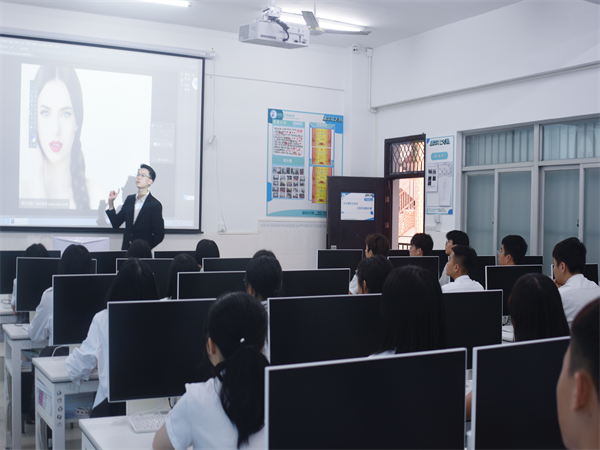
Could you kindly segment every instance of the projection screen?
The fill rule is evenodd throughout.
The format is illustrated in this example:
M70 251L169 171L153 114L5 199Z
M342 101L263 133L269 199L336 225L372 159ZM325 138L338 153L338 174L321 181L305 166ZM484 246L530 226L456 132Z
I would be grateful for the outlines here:
M166 231L200 231L204 58L171 53L28 38L2 34L0 38L0 59L1 131L0 140L1 182L0 229L5 230L57 229L102 232L111 228L105 213L109 191L120 191L114 205L118 210L127 196L136 193L135 177L140 164L149 164L156 172L156 179L149 190L162 204Z

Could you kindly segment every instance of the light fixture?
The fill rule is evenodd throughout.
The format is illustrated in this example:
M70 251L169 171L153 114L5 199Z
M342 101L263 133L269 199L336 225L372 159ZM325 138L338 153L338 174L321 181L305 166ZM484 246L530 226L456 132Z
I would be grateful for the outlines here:
M317 18L320 27L324 29L342 31L359 32L364 30L364 27L360 26L337 21L320 18ZM282 21L289 24L307 25L302 15L294 13L286 12L282 12L281 17Z
M184 7L190 7L191 5L191 1L179 0L140 0L143 2L152 3L163 4L171 6Z

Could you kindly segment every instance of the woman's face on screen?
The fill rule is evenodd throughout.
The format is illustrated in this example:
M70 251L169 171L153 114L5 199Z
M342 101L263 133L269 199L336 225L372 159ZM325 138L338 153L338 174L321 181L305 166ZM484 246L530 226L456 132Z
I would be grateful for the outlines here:
M76 121L69 93L64 83L58 80L50 80L42 89L38 97L38 106L37 123L39 143L42 150L50 162L55 163L62 162L70 156L75 134L77 127Z

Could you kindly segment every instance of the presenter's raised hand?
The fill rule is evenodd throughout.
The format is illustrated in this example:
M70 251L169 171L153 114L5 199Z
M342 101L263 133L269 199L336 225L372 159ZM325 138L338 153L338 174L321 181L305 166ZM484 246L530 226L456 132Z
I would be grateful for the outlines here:
M108 200L109 208L110 209L114 209L114 200L118 195L120 193L120 189L117 191L113 191L115 190L110 191Z

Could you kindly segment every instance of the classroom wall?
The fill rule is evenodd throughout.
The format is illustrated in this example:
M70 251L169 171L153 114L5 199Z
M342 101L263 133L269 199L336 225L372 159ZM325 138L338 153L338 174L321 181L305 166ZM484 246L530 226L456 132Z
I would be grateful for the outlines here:
M377 153L382 160L385 139L424 133L430 138L451 135L456 136L454 196L455 215L443 216L441 225L435 226L432 215L426 216L426 232L433 235L436 248L443 248L446 232L460 227L460 165L463 157L458 132L600 113L600 59L599 6L585 1L573 2L522 2L374 49L373 66L373 105L379 108L377 119ZM378 175L383 175L383 164L378 164Z
M236 34L172 25L2 3L1 26L31 31L35 34L56 33L100 41L104 39L163 46L216 51L216 59L207 61L205 81L202 222L203 235L167 235L165 241L156 248L161 250L194 248L198 239L207 238L217 241L223 256L251 256L257 249L268 247L280 257L284 269L316 267L316 249L325 247L325 219L275 220L266 218L266 181L267 160L266 141L268 108L350 115L353 103L352 92L345 86L347 69L355 65L350 50L313 44L307 49L289 50L239 43ZM73 236L73 233L27 233L3 232L0 238L0 249L24 248L35 241L51 246L53 235ZM351 137L344 144L344 161L360 160L366 150L362 144L356 158L352 158ZM110 249L120 249L121 235L110 234ZM218 223L224 223L227 231L218 234ZM347 136L354 136L351 127L345 126ZM366 168L363 173L374 176ZM214 133L212 145L208 141Z

